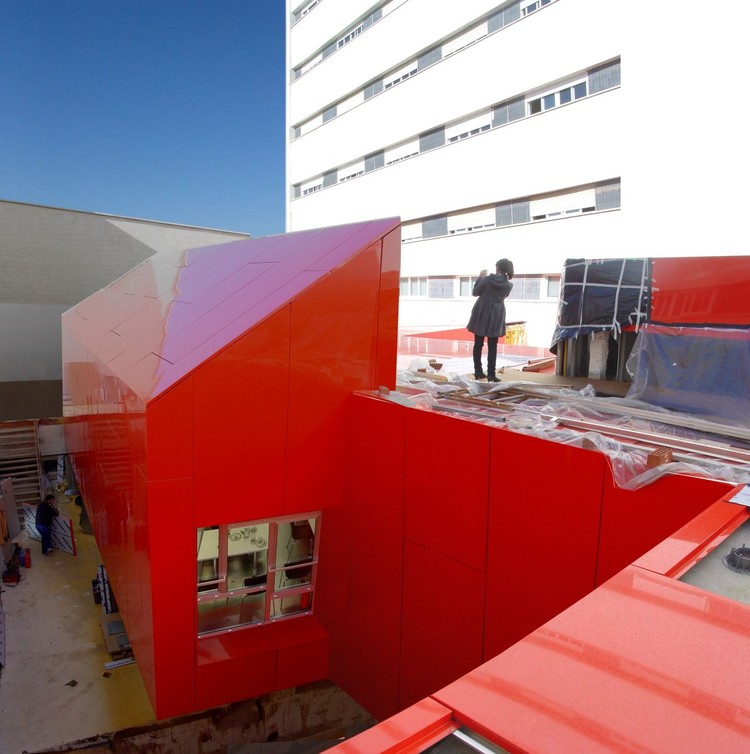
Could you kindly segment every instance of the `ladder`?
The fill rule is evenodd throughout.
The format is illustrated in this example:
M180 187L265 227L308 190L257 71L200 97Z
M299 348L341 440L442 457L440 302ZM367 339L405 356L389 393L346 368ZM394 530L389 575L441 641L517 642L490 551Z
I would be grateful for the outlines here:
M27 421L18 421L0 422L0 479L11 478L20 521L24 522L22 504L38 505L41 498L41 464L38 450L36 420Z

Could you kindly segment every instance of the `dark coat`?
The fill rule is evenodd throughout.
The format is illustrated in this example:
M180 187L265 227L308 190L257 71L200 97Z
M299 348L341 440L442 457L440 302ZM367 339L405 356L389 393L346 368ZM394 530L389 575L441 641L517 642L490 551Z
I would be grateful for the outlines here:
M504 299L510 294L513 285L505 274L493 273L483 277L479 277L473 287L473 296L479 296L473 307L467 327L469 331L476 335L486 337L502 337L506 334L505 311Z
M35 523L38 527L40 525L50 527L52 523L53 518L59 515L59 512L51 505L45 501L41 501L38 505L36 510Z

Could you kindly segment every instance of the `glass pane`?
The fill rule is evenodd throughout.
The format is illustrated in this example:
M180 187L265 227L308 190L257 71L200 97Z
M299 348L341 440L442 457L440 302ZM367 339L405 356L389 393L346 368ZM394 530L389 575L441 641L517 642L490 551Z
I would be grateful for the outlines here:
M409 291L409 282L407 278L400 278L400 295L407 295Z
M198 629L199 635L208 632L224 630L240 625L263 621L265 601L265 593L260 594L228 596L228 597L198 603Z
M559 94L560 104L564 104L570 102L572 98L572 93L571 88L567 88L560 91Z
M278 534L276 560L276 568L283 568L286 564L300 561L312 557L314 545L315 529L315 519L301 519L299 520L282 522L278 524Z
M586 96L587 87L586 82L583 82L575 85L574 90L575 99L581 98Z
M471 278L466 277L462 277L460 280L460 296L471 296L473 287L472 285Z
M272 617L277 618L291 615L297 613L303 613L312 609L312 592L305 592L301 594L296 594L275 598L272 603Z
M204 582L215 582L218 578L218 526L208 528L198 528L197 533L197 570L198 592L218 591L218 583L208 584Z
M282 570L277 571L275 575L274 591L278 591L300 586L311 583L313 566L312 561L312 554L310 556L296 560L289 561Z
M555 107L555 94L550 94L543 97L543 102L545 110L551 109Z
M530 114L535 114L541 112L542 107L541 104L541 99L536 99L529 103Z
M418 295L419 291L419 282L417 278L412 278L410 282L411 282L411 295L415 296Z
M231 590L240 589L261 583L255 578L267 573L268 527L268 523L253 525L247 525L239 527L229 527L228 531L227 552L227 588Z
M427 282L427 278L422 276L419 280L419 296L427 296L428 287Z

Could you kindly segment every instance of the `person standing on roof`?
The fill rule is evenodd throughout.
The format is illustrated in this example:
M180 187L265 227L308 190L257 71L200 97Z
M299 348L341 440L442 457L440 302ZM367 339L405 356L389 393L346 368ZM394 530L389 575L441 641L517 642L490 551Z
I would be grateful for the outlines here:
M486 269L481 271L473 289L473 296L478 297L473 307L467 327L474 335L473 361L475 379L486 378L488 382L498 382L496 375L496 363L498 338L506 334L506 315L504 301L510 293L513 285L510 281L514 276L513 263L507 259L501 259L496 264L496 273L488 275ZM487 338L488 352L487 374L483 373L481 356L485 337Z
M49 551L53 549L51 545L51 530L54 517L58 516L59 512L55 506L55 496L52 494L47 494L42 502L37 506L35 520L35 525L41 537L42 554L46 555Z

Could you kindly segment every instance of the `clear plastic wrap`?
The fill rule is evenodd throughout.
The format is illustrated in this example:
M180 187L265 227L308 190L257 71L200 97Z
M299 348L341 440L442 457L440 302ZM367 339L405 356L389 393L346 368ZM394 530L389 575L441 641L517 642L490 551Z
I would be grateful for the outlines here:
M648 324L639 333L626 366L633 379L628 396L659 406L738 426L750 427L750 331L741 329L668 326Z

